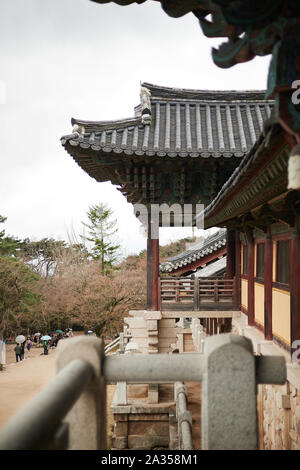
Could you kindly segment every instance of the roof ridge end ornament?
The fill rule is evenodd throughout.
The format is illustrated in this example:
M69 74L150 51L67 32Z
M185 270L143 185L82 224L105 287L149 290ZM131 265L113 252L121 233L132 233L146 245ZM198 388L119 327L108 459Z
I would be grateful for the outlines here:
M72 131L74 135L75 134L79 136L79 135L83 135L85 134L85 130L84 126L76 124L75 125L74 123Z
M151 106L151 101L150 96L151 98L151 92L147 87L141 86L140 96L141 104L141 114L142 124L146 125L147 124L151 124L152 119Z

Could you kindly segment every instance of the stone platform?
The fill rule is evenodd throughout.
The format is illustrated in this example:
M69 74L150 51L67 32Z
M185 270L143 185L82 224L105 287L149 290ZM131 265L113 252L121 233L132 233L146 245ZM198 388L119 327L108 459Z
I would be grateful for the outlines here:
M111 407L115 422L114 433L112 440L112 449L137 449L141 450L164 449L178 449L177 435L176 406L174 400L174 388L173 384L162 384L158 385L158 403L149 403L148 394L149 384L127 384L127 404L120 405L114 400Z

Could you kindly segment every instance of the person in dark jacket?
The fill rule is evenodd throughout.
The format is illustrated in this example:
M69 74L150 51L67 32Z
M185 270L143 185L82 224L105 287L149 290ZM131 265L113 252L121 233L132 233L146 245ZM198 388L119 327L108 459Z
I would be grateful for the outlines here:
M22 344L21 342L21 347L22 353L21 351L22 357L22 359L24 359L25 351L25 340Z
M17 345L14 349L16 356L16 362L20 361L19 360L19 358L21 362L22 360L22 349L20 344L17 344Z
M43 343L44 353L46 355L48 355L48 341L45 340Z

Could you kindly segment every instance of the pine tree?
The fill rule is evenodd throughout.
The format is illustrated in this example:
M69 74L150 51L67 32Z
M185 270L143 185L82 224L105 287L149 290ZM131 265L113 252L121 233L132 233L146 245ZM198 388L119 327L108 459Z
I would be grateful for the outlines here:
M118 230L116 227L117 223L117 219L112 219L113 211L109 208L107 204L101 203L89 207L87 214L89 220L89 224L82 222L84 226L88 229L88 236L80 236L84 239L92 243L92 249L90 254L93 259L101 261L101 270L103 274L107 274L111 269L115 268L115 264L118 259L118 252L120 245L115 244L115 236Z
M0 231L0 256L13 256L13 257L17 256L20 251L22 247L24 242L26 243L26 240L22 241L12 236L8 236L5 234L5 230L1 230L3 231ZM7 218L0 215L0 223L4 223L7 219Z

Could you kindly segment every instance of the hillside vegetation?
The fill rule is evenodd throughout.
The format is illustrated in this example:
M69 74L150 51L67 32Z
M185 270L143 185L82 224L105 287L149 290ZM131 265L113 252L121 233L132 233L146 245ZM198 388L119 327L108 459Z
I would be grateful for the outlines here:
M116 262L109 271L103 271L103 263L99 257L92 256L84 244L69 244L63 241L45 238L39 241L21 240L7 235L3 229L0 233L0 338L14 337L18 334L28 334L38 331L44 333L58 329L71 328L75 329L94 330L96 334L111 338L118 334L122 327L123 319L130 309L145 308L146 294L146 250L141 251L138 255L132 255L120 262ZM185 243L193 241L189 237L160 247L160 256L161 260L175 255L185 250ZM5 218L1 217L0 222L5 222Z

